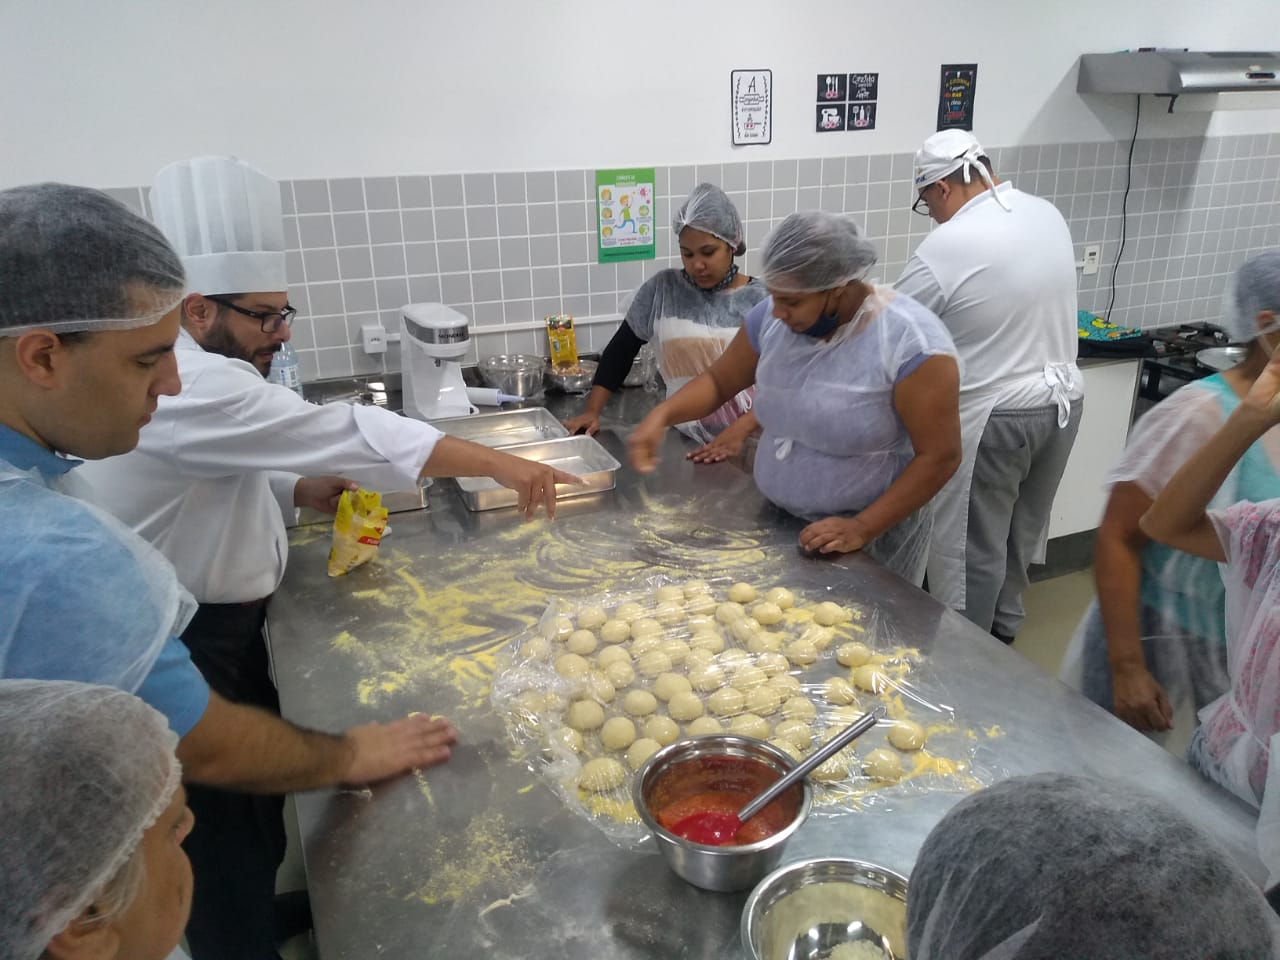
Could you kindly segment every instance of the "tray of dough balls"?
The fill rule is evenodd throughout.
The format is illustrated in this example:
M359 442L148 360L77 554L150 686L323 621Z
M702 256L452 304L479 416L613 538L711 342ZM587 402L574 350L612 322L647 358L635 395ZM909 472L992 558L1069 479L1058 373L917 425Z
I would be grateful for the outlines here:
M635 590L575 600L553 599L536 627L515 638L504 651L493 681L493 704L533 769L567 804L626 847L641 844L647 835L631 803L631 778L649 756L677 739L728 732L765 739L799 759L876 705L886 704L889 719L814 771L815 814L836 813L936 790L967 793L996 779L974 763L978 733L963 726L943 700L921 652L899 644L872 605L819 598L780 585L655 579Z

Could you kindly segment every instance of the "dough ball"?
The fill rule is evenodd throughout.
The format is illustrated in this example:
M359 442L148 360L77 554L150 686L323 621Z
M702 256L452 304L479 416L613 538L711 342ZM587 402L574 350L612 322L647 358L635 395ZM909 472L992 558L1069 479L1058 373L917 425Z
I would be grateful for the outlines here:
M695 633L688 644L693 651L703 650L713 654L723 652L725 645L724 639L719 632L704 631Z
M537 636L523 644L518 651L519 658L527 660L538 660L546 658L550 654L551 646L545 637Z
M548 713L559 714L563 712L567 707L568 700L561 694L554 692L549 692L543 695L544 708Z
M920 724L909 720L894 721L886 737L892 746L903 751L913 751L921 749L924 745L926 737L924 729Z
M776 587L767 591L765 595L765 600L776 605L781 610L786 610L792 608L795 603L795 597L792 591L784 587Z
M735 648L731 648L726 650L717 657L717 661L722 665L729 669L735 669L742 664L750 662L752 658L746 651Z
M693 597L685 602L685 610L691 614L703 616L713 614L717 607L717 603L711 595L707 594Z
M818 650L812 643L803 639L798 639L789 644L785 650L786 657L791 663L802 667L810 665L816 661L818 656Z
M853 671L852 678L854 683L858 688L868 692L879 693L885 690L889 685L889 677L876 665L868 663L857 668Z
M846 617L846 613L840 605L830 601L825 601L814 607L813 618L814 622L822 626L832 626L843 621Z
M673 665L669 656L660 649L654 649L641 654L637 661L637 666L640 673L647 677L656 677L660 674L670 671Z
M644 615L644 609L640 604L633 601L629 601L621 604L616 607L614 613L615 618L629 623Z
M660 701L669 702L679 693L689 693L692 689L690 681L684 676L671 672L665 672L658 675L653 684L653 693Z
M792 743L802 750L807 750L812 747L814 737L813 730L810 724L802 720L784 720L775 727L774 736Z
M753 713L744 713L734 718L730 723L729 732L740 735L762 739L766 739L772 731L771 724L763 718Z
M750 663L735 666L732 674L731 685L745 692L757 687L763 686L767 681L767 675L758 667Z
M682 591L685 598L690 599L697 596L710 594L711 590L710 584L703 580L693 580L685 582L682 586Z
M746 617L746 613L744 609L740 604L733 602L725 602L720 604L716 607L715 614L716 620L727 625Z
M716 663L715 653L705 649L694 647L690 652L686 660L685 666L687 671L691 674L697 670L703 669Z
M824 685L823 696L829 703L841 705L857 704L857 697L853 686L850 681L842 677L836 676L828 679Z
M810 625L804 630L799 639L813 644L817 650L822 651L828 648L835 637L832 629L815 625Z
M631 628L629 622L619 619L611 619L605 621L600 628L600 639L607 644L616 644L623 643L631 637Z
M744 582L739 582L732 585L728 595L730 600L736 603L743 604L749 603L755 600L758 595L756 588L751 585Z
M601 744L608 750L621 750L630 746L636 738L636 729L633 721L625 717L616 716L607 720L600 729Z
M626 647L622 646L605 646L596 656L596 661L599 666L604 667L614 663L620 663L631 664L632 660L632 655Z
M672 719L683 722L693 721L704 714L704 709L701 699L695 694L689 691L681 691L671 697L668 704L668 711Z
M681 586L675 585L664 585L656 589L654 593L654 598L657 604L667 603L672 602L679 603L683 601L685 596L684 590Z
M582 753L585 744L583 736L579 731L566 727L556 727L549 732L547 739L553 750L557 748L575 753Z
M868 776L880 781L893 782L901 779L903 768L901 757L895 752L882 748L878 748L869 752L864 759L864 770Z
M785 701L781 708L784 718L811 721L815 718L817 713L815 705L804 696L793 696Z
M724 733L724 728L722 722L716 718L703 714L692 721L687 728L689 735L695 736Z
M633 640L630 645L630 650L633 657L637 659L644 654L652 650L660 649L664 638L659 634L646 634Z
M712 712L720 716L730 716L742 712L747 701L743 692L731 686L719 688L708 697L708 705Z
M658 702L656 698L652 693L642 690L633 690L627 692L623 699L623 708L625 712L635 717L643 717L652 714L656 711Z
M850 765L853 756L842 750L821 764L809 774L810 778L824 782L833 782L842 780L848 777Z
M549 640L558 640L563 641L571 634L574 629L574 625L570 619L566 617L560 616L544 625L543 636Z
M539 690L527 690L518 695L515 701L515 708L523 713L535 715L541 713L545 710L545 697Z
M641 617L631 621L631 633L634 638L638 640L647 636L661 636L662 632L662 626L658 620L646 617Z
M758 622L751 618L744 618L734 621L730 626L731 633L737 641L745 645L750 644L752 638L761 632L761 628Z
M788 697L798 694L802 691L802 685L798 678L788 673L780 673L770 677L768 682L771 687Z
M678 638L665 638L658 649L667 654L673 665L678 666L685 663L690 653L690 646Z
M766 651L758 654L756 658L756 665L770 678L789 672L791 665L783 654L773 651Z
M780 750L794 760L798 760L802 759L803 755L802 751L794 744L790 741L783 739L773 739L768 741L771 745Z
M690 670L689 679L693 688L703 692L709 692L716 691L724 687L726 680L725 670L716 664L710 664L706 666Z
M605 716L603 707L594 700L578 700L570 704L567 713L567 725L575 730L584 731L590 731L598 729L604 724Z
M609 680L616 690L629 686L634 682L636 674L629 660L612 662L604 666L602 672Z
M841 645L837 648L836 655L837 662L844 666L854 668L862 666L870 660L872 652L868 646L860 642L849 642Z
M608 618L604 610L597 606L589 606L581 609L577 617L577 626L582 629L594 630L602 626Z
M622 786L627 777L626 770L618 760L610 757L601 757L589 761L583 766L579 780L579 786L584 790L595 793L604 793Z
M677 723L668 717L656 715L650 717L645 721L643 729L646 737L656 741L663 746L669 745L679 738L680 731Z
M594 652L599 644L592 630L580 629L572 632L566 640L566 647L569 652L585 656Z
M706 632L719 633L713 616L703 615L695 615L688 618L686 625L691 634L696 634L700 632Z
M616 697L616 687L603 671L590 671L585 679L587 692L595 699L603 703L611 703Z
M777 633L761 629L750 636L746 642L746 646L749 651L756 654L775 653L781 650L783 646L783 637Z
M572 679L585 676L589 671L590 666L588 661L581 655L574 653L564 653L555 660L555 669L561 676Z
M773 687L766 685L761 685L747 690L746 707L750 712L763 716L770 716L778 710L783 700L783 694Z
M781 608L775 603L767 601L756 604L751 610L751 615L759 624L767 626L775 624L781 621L783 617Z
M680 622L685 619L685 611L680 604L669 602L658 604L652 616L661 624L670 626Z
M647 737L643 737L635 740L627 750L627 763L634 770L638 769L656 752L661 749L661 745L657 741Z

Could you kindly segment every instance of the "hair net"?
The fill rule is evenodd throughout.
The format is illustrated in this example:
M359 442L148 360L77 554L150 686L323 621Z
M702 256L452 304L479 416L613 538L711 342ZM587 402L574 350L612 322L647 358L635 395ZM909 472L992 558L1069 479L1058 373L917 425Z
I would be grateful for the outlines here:
M1012 210L1002 197L994 191L994 183L990 170L979 159L985 155L984 149L970 132L956 129L947 129L931 135L916 153L914 167L914 187L919 190L943 179L958 170L962 170L964 183L971 183L971 171L976 170L981 180L993 193L998 204L1006 211Z
M1058 774L1044 774L1005 781L962 801L942 819L926 839L911 877L908 898L908 953L916 960L1056 960L1066 957L1112 960L1153 957L1169 960L1253 960L1274 956L1270 910L1257 888L1214 842L1164 803L1132 792L1125 786Z
M730 199L720 188L708 183L701 183L695 187L673 218L672 227L678 239L684 227L690 227L721 239L730 246L735 256L742 256L746 251L743 229L740 214Z
M1276 321L1280 321L1280 252L1272 251L1257 255L1244 263L1236 272L1228 284L1224 305L1222 323L1232 341L1240 343L1249 342L1257 338L1261 332L1258 322L1258 314L1264 311L1276 312Z
M182 300L185 282L181 261L156 227L98 190L55 183L43 183L0 191L0 336L14 336L33 329L67 332L136 328L156 323Z
M805 293L829 290L864 277L877 261L876 248L853 219L843 216L819 211L791 214L768 234L762 248L762 276L769 290L790 293Z
M0 680L0 754L4 759L4 784L0 801L0 960L35 960L53 938L84 911L133 854L146 831L171 802L181 778L175 754L177 739L162 715L133 696L113 688L69 682Z

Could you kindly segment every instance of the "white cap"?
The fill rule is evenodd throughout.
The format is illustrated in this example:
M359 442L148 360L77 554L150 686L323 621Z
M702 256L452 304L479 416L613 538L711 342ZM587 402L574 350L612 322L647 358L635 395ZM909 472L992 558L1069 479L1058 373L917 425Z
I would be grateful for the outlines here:
M153 219L183 260L189 292L215 295L220 294L286 291L287 285L279 183L235 157L202 157L170 164L157 174L150 193Z
M1008 212L1010 208L994 189L995 185L987 166L978 159L985 155L985 150L970 132L958 129L947 129L931 135L916 153L914 167L914 187L920 190L943 179L958 170L963 170L965 184L971 183L971 170L975 170L982 181L993 193L998 204Z

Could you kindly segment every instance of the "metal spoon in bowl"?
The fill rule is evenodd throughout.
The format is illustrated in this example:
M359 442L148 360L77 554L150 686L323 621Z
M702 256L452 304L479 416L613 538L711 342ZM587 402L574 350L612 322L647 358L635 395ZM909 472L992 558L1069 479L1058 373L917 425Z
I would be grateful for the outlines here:
M744 823L758 814L771 802L813 770L883 719L887 711L882 704L851 723L834 738L771 785L736 814L711 811L695 813L679 821L671 828L671 832L695 843L717 846L732 844Z

